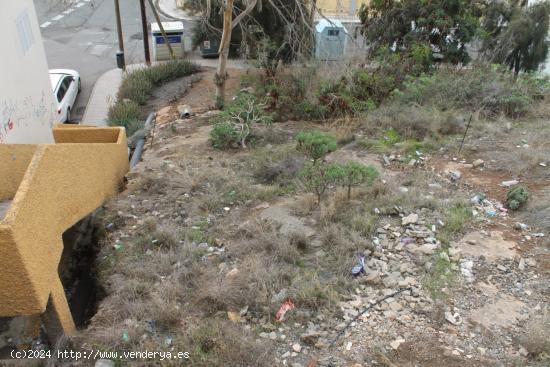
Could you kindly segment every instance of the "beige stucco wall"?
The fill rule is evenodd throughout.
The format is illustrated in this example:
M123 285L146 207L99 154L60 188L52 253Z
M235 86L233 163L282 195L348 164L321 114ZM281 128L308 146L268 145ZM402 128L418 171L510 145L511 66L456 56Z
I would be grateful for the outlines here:
M32 315L44 312L49 298L58 293L57 302L64 297L58 274L58 266L63 248L62 235L67 229L101 205L105 199L119 192L128 168L127 141L123 128L67 127L61 125L52 131L57 144L24 145L0 144L0 201L12 200L4 219L0 221L0 316ZM62 310L65 305L62 301L59 306Z
M55 120L55 109L53 95L49 79L48 68L39 26L32 0L1 0L0 27L2 55L0 65L0 143L21 143L32 144L53 142L52 125Z

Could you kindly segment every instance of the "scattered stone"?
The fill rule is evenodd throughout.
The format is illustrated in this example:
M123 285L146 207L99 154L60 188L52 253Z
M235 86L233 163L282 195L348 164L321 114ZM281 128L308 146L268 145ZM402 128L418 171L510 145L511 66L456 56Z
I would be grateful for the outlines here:
M476 159L472 164L474 168L482 167L484 165L484 161L481 159Z
M536 267L537 263L535 259L533 258L529 258L525 259L525 264L531 267Z
M406 193L410 190L406 187L402 186L400 188L399 186L399 191L402 193Z
M459 171L451 171L450 173L451 181L455 182L459 180L460 180L461 176L461 172Z
M452 312L449 311L445 312L445 320L454 325L457 326L461 324L462 324L462 319L458 312Z
M364 281L368 284L379 284L381 280L381 275L379 271L374 270L367 273L366 278L365 276Z
M411 214L402 218L402 225L405 226L411 224L415 224L417 223L419 218L418 214L414 213Z
M236 277L239 273L239 272L238 268L233 268L233 269L226 273L225 277L228 278L232 278Z
M525 260L524 258L520 258L518 265L518 270L523 271L525 268Z
M521 356L526 357L529 355L529 352L522 346L521 345L518 351Z
M390 343L390 347L395 350L397 350L401 344L405 342L405 339L401 338L397 338L399 339L396 339Z
M508 181L503 181L500 185L503 187L511 187L516 185L520 183L519 182L518 180L510 180Z
M302 346L298 343L296 343L292 345L292 348L294 352L299 353L301 352L302 348Z
M300 336L300 340L305 344L310 345L315 345L317 342L321 335L319 332L314 331L310 331Z
M348 341L346 345L346 350L349 351L350 351L353 344L351 341Z
M473 271L472 273L473 265L474 264L472 260L464 260L463 262L462 260L460 267L461 273L465 279L468 283L472 283L474 280Z

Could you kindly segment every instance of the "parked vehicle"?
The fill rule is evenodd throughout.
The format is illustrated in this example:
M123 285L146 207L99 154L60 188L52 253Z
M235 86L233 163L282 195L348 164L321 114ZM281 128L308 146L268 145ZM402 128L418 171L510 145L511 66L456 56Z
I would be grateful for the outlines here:
M57 121L64 123L71 123L71 111L75 103L77 96L81 89L81 80L80 75L77 71L66 69L53 69L49 71L52 88L54 94L54 98L57 104Z

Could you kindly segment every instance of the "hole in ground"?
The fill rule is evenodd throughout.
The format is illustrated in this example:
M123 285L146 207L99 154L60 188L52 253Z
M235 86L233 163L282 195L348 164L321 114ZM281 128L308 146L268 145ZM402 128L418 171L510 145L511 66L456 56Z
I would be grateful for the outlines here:
M82 328L86 327L89 321L96 314L98 304L104 296L104 291L100 285L97 278L97 264L96 260L99 252L101 239L103 232L94 213L82 220L66 231L63 235L64 248L61 260L59 266L59 272L62 283L65 289L67 298L72 315L77 328Z

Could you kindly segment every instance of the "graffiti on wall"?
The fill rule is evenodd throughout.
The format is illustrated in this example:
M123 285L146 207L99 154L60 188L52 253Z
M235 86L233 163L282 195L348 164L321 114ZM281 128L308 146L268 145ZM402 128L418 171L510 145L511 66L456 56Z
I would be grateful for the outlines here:
M25 128L27 129L38 126L52 128L55 115L54 107L48 100L43 91L41 98L38 102L30 96L28 96L21 100L5 100L0 102L0 143L4 143L9 135L18 129Z

